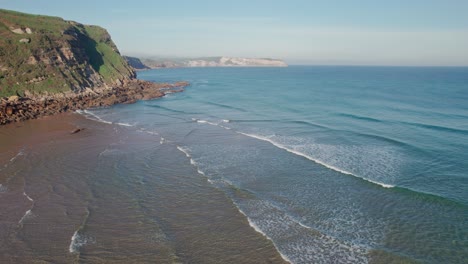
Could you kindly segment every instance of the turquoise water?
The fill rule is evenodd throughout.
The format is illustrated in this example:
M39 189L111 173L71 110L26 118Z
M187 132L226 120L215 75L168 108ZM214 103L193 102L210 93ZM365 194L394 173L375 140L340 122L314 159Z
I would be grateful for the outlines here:
M153 70L139 73L139 78L159 82L188 81L192 84L182 93L168 95L163 99L90 111L85 115L156 135L155 140L184 152L189 163L196 168L200 175L225 193L248 219L253 227L271 239L283 257L295 263L378 262L384 263L390 259L436 263L467 263L468 252L468 68L354 67L313 67L294 66L286 68L196 68Z

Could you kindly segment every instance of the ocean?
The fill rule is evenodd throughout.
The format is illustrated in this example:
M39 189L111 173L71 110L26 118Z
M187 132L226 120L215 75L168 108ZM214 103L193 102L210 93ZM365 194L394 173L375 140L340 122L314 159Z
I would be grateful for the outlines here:
M202 244L207 238L222 241L235 234L222 232L209 222L195 220L187 203L203 204L214 217L224 215L223 206L210 204L224 198L246 218L250 226L272 243L284 260L297 263L468 263L468 68L444 67L355 67L333 66L292 66L285 68L187 68L148 70L137 73L140 79L159 82L189 81L191 85L182 93L170 94L160 99L79 112L85 117L111 127L108 140L118 135L119 140L107 146L100 154L93 170L96 175L118 175L92 182L96 198L87 198L87 204L104 203L87 209L86 220L74 234L89 238L70 245L70 251L80 251L85 258L99 239L100 232L106 236L93 222L100 223L98 208L105 208L104 202L114 199L136 201L125 206L142 208L138 216L127 215L131 219L110 221L132 223L137 220L144 226L153 226L156 241L165 241L159 250L163 252L178 252L177 240L181 244L189 237ZM176 223L198 229L179 239L176 231L173 236L156 232ZM195 256L203 254L188 245L183 249ZM199 200L188 199L183 193L192 193ZM212 187L209 196L199 185ZM214 253L214 258L224 255L221 249ZM210 261L187 257L184 261ZM253 260L251 256L244 256L245 263ZM244 246L240 237L236 245ZM160 217L164 213L172 217ZM107 237L113 236L110 229Z

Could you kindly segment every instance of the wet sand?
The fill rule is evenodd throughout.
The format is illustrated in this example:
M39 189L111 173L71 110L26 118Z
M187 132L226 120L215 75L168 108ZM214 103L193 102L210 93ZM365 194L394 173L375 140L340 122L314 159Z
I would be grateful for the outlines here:
M77 114L65 114L0 127L0 263L7 263L186 263L283 263L284 261L269 240L255 231L224 193L215 188L189 163L184 155L170 142L160 143L162 138L152 133L114 124L105 124L88 120ZM85 128L78 133L70 134L76 128Z

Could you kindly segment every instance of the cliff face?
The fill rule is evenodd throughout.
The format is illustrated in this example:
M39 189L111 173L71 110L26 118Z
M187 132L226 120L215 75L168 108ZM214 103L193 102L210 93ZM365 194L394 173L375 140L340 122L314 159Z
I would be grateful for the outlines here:
M190 67L285 67L289 66L282 60L265 58L250 58L228 57L218 57L196 58L191 58L165 59L143 58L141 59L133 57L125 57L127 60L135 69L139 70L159 68Z
M107 31L101 27L84 25L70 21L66 21L61 18L26 14L0 9L0 97L15 95L25 96L61 93L78 93L90 89L111 87L125 84L136 77L134 70L120 54Z

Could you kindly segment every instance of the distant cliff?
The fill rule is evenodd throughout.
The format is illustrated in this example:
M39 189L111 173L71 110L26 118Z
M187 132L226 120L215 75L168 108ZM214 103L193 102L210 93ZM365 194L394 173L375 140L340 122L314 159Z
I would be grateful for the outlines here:
M188 67L285 67L289 66L282 60L265 58L249 58L227 57L217 57L195 58L178 58L174 59L148 58L125 57L131 66L138 70L161 68Z
M106 30L97 26L90 26L64 20L62 18L27 14L0 9L0 97L13 95L26 96L33 94L49 94L69 92L75 93L84 91L88 88L107 87L115 85L121 85L136 77L134 70L120 54L116 46Z

